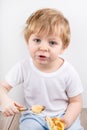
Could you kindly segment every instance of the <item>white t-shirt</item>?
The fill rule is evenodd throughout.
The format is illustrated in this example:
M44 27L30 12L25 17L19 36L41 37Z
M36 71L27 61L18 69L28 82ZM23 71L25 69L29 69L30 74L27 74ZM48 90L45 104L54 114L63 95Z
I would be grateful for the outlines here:
M25 102L26 106L30 108L32 106L38 104L45 106L47 108L40 114L45 115L56 115L60 113L65 112L68 104L68 101L69 97L73 97L81 93L82 93L83 90L81 82L79 77L77 73L70 63L69 63L65 60L63 64L57 71L50 73L46 73L42 72L35 67L31 59L27 58L28 59L25 59L15 65L6 76L6 80L12 87L16 87L18 84L22 83L23 85Z

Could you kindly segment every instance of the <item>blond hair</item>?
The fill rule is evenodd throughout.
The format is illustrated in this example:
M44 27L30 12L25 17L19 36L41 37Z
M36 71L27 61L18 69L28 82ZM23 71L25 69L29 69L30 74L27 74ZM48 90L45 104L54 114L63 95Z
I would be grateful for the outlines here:
M27 43L28 43L29 38L31 34L37 33L39 35L44 35L48 36L49 35L54 35L52 34L59 36L60 36L61 39L63 43L63 47L65 47L65 48L69 45L70 39L70 29L68 20L67 20L61 12L54 9L46 8L44 9L40 9L35 12L28 18L26 22L26 26L24 30L24 36Z

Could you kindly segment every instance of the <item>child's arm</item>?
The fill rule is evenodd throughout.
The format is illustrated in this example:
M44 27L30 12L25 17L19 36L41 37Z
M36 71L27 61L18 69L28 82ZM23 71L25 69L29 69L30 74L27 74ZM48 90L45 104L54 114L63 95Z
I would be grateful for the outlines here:
M0 85L0 103L2 110L2 114L3 112L4 116L11 116L19 112L19 109L18 111L17 107L24 107L22 106L18 103L14 101L8 96L8 92L10 91L12 87L5 81L3 82L1 82Z
M80 113L81 112L82 104L82 100L81 93L80 95L73 97L69 99L69 104L67 108L66 112L64 116L64 119L63 119L65 123L65 128L67 128L71 126L72 124L76 119Z

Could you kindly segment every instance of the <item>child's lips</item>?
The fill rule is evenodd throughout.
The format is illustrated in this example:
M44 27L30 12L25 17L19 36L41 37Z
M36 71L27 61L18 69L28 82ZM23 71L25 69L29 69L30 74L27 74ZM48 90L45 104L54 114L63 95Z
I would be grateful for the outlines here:
M42 58L46 58L46 56L41 55L38 57Z
M48 57L44 55L40 55L37 57L41 60L46 60Z

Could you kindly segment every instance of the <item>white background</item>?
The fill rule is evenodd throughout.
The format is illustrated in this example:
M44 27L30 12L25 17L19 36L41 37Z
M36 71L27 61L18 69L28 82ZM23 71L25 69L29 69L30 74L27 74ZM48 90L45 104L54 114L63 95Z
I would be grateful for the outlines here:
M86 79L87 73L87 35L87 5L86 0L0 0L0 80L4 80L3 79L5 75L8 71L15 63L23 58L27 55L28 55L27 47L25 41L23 37L23 30L25 22L29 15L34 11L35 11L40 8L45 7L50 7L55 8L63 12L63 13L68 19L70 23L71 29L71 40L70 45L68 49L65 53L64 55L67 60L72 63L78 72L82 81L83 87L84 87L83 100L83 107L87 107L87 77ZM16 90L19 96L19 92L22 98L22 93L19 86L19 88L11 92L11 96L13 96L13 98L16 94Z

